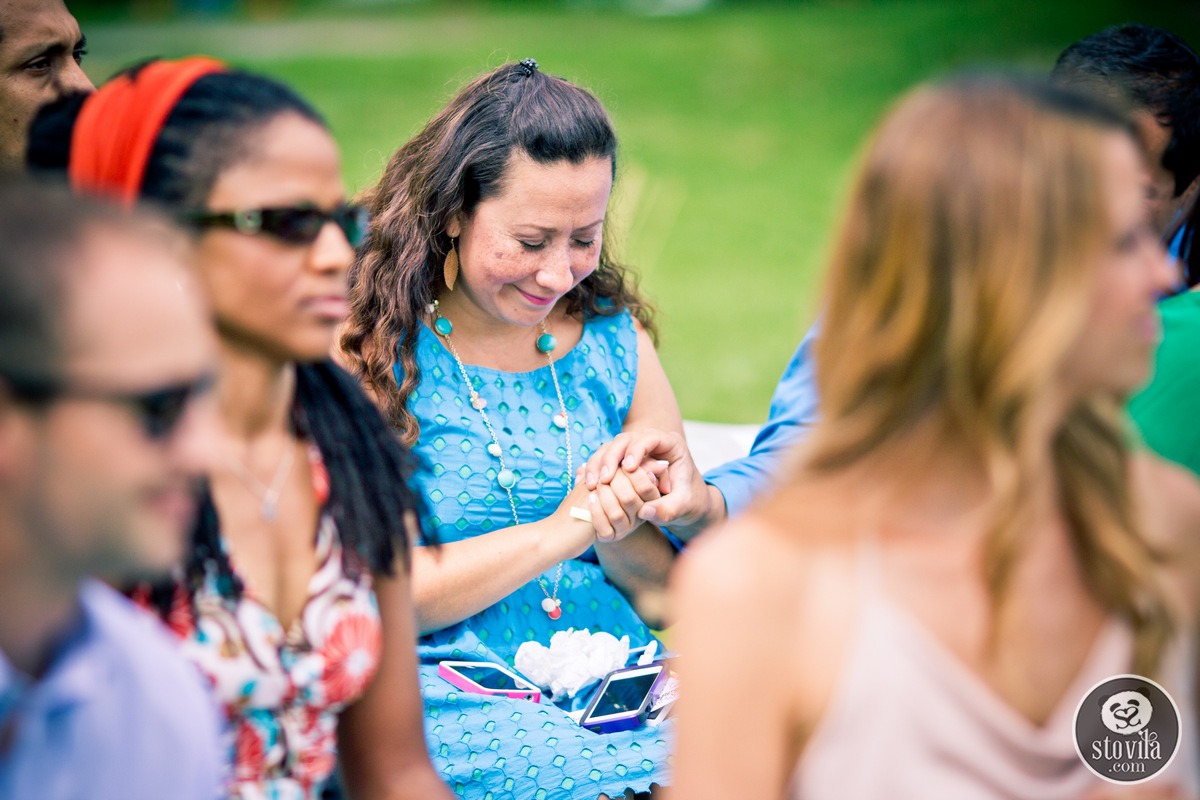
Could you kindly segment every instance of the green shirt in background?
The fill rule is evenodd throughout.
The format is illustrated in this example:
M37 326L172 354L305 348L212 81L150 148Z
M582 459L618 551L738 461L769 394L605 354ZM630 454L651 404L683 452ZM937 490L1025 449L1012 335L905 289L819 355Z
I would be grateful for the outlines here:
M1200 476L1200 293L1189 291L1163 301L1159 306L1163 329L1163 337L1156 354L1152 380L1129 402L1129 412L1147 447L1167 459L1178 463Z

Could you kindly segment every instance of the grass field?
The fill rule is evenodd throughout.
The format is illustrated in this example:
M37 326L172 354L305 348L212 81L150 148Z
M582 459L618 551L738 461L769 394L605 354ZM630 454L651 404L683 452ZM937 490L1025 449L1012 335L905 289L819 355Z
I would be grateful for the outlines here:
M816 311L823 254L855 152L888 103L913 83L967 65L1012 64L1043 71L1069 42L1112 23L1134 20L1162 24L1198 43L1200 15L1164 4L1090 0L896 0L717 5L690 15L663 16L595 2L456 4L297 1L273 20L253 20L239 15L133 20L104 4L72 4L85 24L92 52L86 65L95 81L139 57L208 52L292 82L327 115L342 145L348 184L353 191L370 185L392 150L412 134L466 80L509 59L536 57L544 70L589 86L608 105L622 140L612 220L619 254L641 274L641 286L660 309L661 353L686 417L737 422L761 422L776 380Z

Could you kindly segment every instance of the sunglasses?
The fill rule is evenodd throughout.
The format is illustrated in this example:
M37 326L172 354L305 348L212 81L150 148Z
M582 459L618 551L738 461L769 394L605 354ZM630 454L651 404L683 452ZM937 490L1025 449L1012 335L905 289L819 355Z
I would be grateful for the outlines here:
M197 211L183 214L186 221L198 227L226 227L248 235L265 233L285 242L297 245L312 245L326 224L332 222L340 229L351 246L358 247L365 237L371 217L365 207L355 204L343 204L329 211L308 205L221 212Z
M192 401L208 392L214 383L214 376L205 374L196 380L167 385L139 392L128 392L112 389L67 384L50 380L22 380L7 376L3 379L14 395L31 403L46 404L65 399L76 399L100 401L125 406L132 410L144 435L152 441L164 441L174 433Z

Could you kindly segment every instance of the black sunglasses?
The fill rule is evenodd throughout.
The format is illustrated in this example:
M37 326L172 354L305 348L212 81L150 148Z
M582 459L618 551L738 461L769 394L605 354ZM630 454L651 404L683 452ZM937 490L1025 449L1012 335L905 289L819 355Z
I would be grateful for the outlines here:
M326 224L330 222L336 224L352 247L359 247L367 232L370 218L367 208L356 204L343 204L329 211L308 205L286 207L266 208L224 212L197 211L184 213L183 219L198 227L227 227L248 235L265 233L292 244L309 245L315 241Z
M166 440L176 429L192 400L207 393L215 382L213 376L207 374L195 380L155 388L139 392L129 392L113 389L69 384L51 380L25 380L9 376L0 379L7 384L14 395L31 403L48 404L58 400L70 398L102 401L129 407L135 414L145 436L152 441Z

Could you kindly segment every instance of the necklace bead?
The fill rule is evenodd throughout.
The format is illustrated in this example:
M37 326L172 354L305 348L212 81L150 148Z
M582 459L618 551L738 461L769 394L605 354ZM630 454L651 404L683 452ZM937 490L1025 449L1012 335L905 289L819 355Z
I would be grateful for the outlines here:
M447 336L451 334L453 330L453 325L446 317L438 316L434 322L434 327L437 333L443 336Z
M547 333L543 333L536 339L536 346L539 351L547 354L553 351L557 345L556 338L551 334Z
M559 429L565 429L567 426L568 420L565 414L555 414L552 421Z
M497 481L500 486L507 490L512 488L516 482L516 477L512 470L506 468L499 471L497 477Z
M561 601L555 597L547 597L541 601L541 607L551 620L556 620L561 617Z
M487 444L487 452L494 457L499 458L501 455L501 448L499 444L495 442Z

